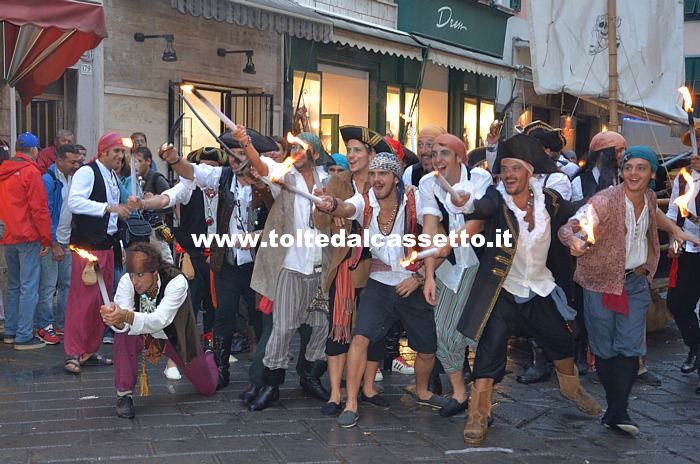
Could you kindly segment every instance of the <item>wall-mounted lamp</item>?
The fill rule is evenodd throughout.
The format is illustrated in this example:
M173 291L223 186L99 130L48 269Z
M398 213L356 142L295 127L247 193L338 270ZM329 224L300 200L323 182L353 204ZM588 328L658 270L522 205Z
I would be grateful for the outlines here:
M166 34L168 35L145 35L142 33L134 33L134 39L139 42L144 42L145 39L156 38L164 38L166 41L166 48L163 53L162 60L168 62L172 62L177 61L177 57L176 53L173 48L172 44L174 40L174 35Z
M245 53L247 58L247 62L243 70L243 73L251 74L252 75L256 74L255 66L252 59L254 52L253 50L246 50L228 51L222 48L217 48L217 56L223 57L229 54Z

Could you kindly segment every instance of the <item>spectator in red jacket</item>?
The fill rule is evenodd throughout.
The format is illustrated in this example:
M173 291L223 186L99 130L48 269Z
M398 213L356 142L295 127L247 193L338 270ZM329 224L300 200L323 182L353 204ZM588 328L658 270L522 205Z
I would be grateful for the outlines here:
M33 332L34 316L38 300L37 290L40 277L40 258L49 252L52 240L50 219L47 196L42 179L43 170L37 165L36 161L39 151L39 142L37 137L30 133L24 133L17 138L15 155L0 165L0 220L6 224L6 231L0 243L5 246L8 274L8 287L4 343L14 343L14 350L27 350L45 347L45 342L35 338Z
M47 147L40 151L37 160L37 164L43 169L47 169L55 163L58 150L64 145L72 145L74 142L74 137L73 133L66 129L62 129L57 132L55 138L54 145Z

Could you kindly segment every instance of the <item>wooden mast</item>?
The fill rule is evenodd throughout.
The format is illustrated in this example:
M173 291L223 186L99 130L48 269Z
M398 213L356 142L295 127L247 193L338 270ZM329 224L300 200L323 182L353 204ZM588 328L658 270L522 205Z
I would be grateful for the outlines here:
M620 131L618 113L618 78L617 55L616 6L616 0L607 0L608 14L609 68L609 130L618 132Z

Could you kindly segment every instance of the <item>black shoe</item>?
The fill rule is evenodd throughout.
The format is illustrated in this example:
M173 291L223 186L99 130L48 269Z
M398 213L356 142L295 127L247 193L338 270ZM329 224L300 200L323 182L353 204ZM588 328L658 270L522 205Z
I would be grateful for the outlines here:
M647 371L637 376L637 380L649 386L658 387L662 385L662 383L660 379L649 371Z
M680 369L682 373L687 374L691 373L697 369L696 362L696 350L690 350L687 357L686 361L682 365Z
M231 347L231 354L239 354L248 352L250 349L249 343L247 337L245 338L234 338Z
M589 371L588 378L588 380L592 383L597 384L601 384L601 381L599 375L597 371Z
M230 374L228 368L225 369L221 367L218 367L218 377L216 391L220 390L224 388L229 385L230 379Z
M365 402L373 405L383 409L389 409L391 406L390 402L383 397L381 395L377 394L371 397L366 396L362 391L360 398L362 402Z
M551 367L546 358L542 349L537 344L534 339L528 339L531 351L531 362L524 373L516 377L516 382L524 384L528 384L540 382L547 380L551 378Z
M119 397L116 407L117 416L121 418L130 419L134 419L135 417L132 395L127 395L125 396Z
M637 435L639 432L638 426L633 422L626 411L622 412L609 414L607 412L601 420L604 426L611 429L621 431L633 435Z
M244 401L245 404L248 405L255 399L260 392L261 388L253 384L249 384L247 388L237 396L240 400Z
M300 384L303 390L312 396L322 401L327 402L330 400L330 394L324 387L320 379L327 371L327 362L323 360L319 360L311 362L304 359L302 364L303 376L300 376Z
M248 409L251 411L261 411L267 408L274 402L279 400L279 388L275 386L266 385L249 405Z
M315 398L327 402L330 398L330 394L325 388L322 384L320 378L308 378L305 383L306 387L302 386L304 391L308 393Z
M428 390L438 396L442 396L442 385L441 380L439 374L431 374L428 386Z
M459 403L452 397L444 406L439 409L439 415L443 417L450 417L460 413L464 411L468 408L469 403L468 398L463 402Z
M327 402L321 409L321 414L325 416L335 416L339 414L342 410L341 404L340 404L333 402Z

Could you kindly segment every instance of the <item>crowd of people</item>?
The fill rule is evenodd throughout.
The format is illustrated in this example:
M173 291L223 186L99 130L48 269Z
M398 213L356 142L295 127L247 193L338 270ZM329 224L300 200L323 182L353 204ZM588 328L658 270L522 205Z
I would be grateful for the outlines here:
M493 390L506 374L508 342L513 335L529 337L532 357L516 380L524 384L548 380L555 371L561 395L585 414L598 417L604 410L578 381L586 373L604 386L607 406L601 420L606 427L631 434L639 433L626 404L634 381L660 383L646 368L645 324L652 282L661 254L658 229L668 233L673 263L667 302L690 352L680 370L687 375L700 368L700 327L695 309L700 297L696 259L700 254L700 229L673 201L688 193L688 212L700 211L700 156L691 156L689 170L693 181L677 176L667 214L661 211L650 185L660 164L656 153L647 146L631 146L616 132L597 133L582 164L562 150L567 142L561 131L537 120L506 140L500 137L500 123L492 124L485 146L467 153L464 141L437 126L425 126L417 135L418 154L364 126L340 127L347 155L327 153L317 135L302 131L290 142L241 127L220 135L221 147L202 147L184 156L171 146L160 146L157 153L179 177L174 186L158 171L144 133L133 133L131 148L113 131L100 137L96 156L88 161L68 130L57 132L54 145L40 151L38 138L29 132L18 136L14 156L7 150L0 162L0 237L9 273L4 341L23 351L63 342L66 370L77 375L88 365L114 365L118 417L135 418L133 393L149 394L146 365L167 357L166 378L179 379L183 374L202 395L229 387L232 356L250 351L249 384L239 397L251 411L262 411L277 402L292 357L291 342L298 332L301 342L295 368L303 391L324 403L319 412L349 429L358 423L362 406L389 409L392 405L376 385L386 370L415 375L414 400L447 418L468 411L464 442L482 444L490 426ZM416 354L413 367L401 357L398 347L402 335ZM438 243L439 236L478 236L484 241ZM270 246L276 236L305 237L304 243ZM370 239L338 243L328 238L353 234ZM114 341L113 359L99 352L101 342ZM428 236L435 245L393 239ZM443 394L441 374L449 379L450 394ZM197 240L214 235L231 240ZM327 372L330 392L321 380Z

